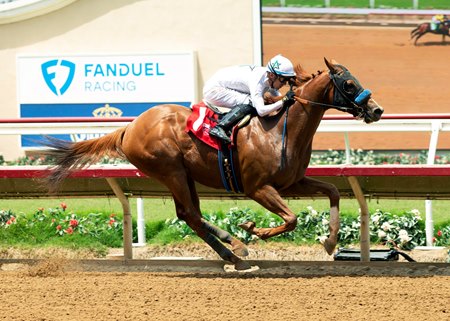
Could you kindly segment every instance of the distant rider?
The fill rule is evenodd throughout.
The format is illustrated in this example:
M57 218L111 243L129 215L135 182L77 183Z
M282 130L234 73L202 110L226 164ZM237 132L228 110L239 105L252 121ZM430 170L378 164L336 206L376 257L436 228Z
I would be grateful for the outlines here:
M206 82L203 90L204 102L210 105L229 108L231 109L208 134L221 140L226 143L232 142L225 132L246 115L256 112L259 116L263 117L283 107L289 107L295 102L294 98L294 94L291 90L283 99L272 104L264 105L264 94L267 92L274 96L281 96L279 89L288 83L292 78L296 76L293 65L290 60L281 55L277 55L270 60L266 67L250 65L243 65L228 67L221 69Z
M441 28L441 24L444 24L447 19L446 15L445 15L440 14L433 16L431 22L430 27L432 31L435 31L440 29Z

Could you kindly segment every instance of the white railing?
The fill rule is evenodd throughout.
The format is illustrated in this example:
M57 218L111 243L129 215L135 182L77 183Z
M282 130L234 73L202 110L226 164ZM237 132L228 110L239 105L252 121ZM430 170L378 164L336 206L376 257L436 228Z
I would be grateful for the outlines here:
M352 132L427 132L431 134L429 149L429 155L435 155L439 133L450 131L450 114L392 114L386 115L378 122L368 125L361 121L355 121L351 116L331 115L325 116L319 126L318 132L327 133L333 132L347 134ZM0 119L0 135L30 135L53 134L102 134L111 132L121 127L125 126L135 118L133 117L110 118L76 117L71 118L32 118L10 119ZM346 138L347 152L351 149Z
M443 14L450 15L450 9L431 9L427 10L423 9L407 9L387 9L375 8L375 6L368 8L355 8L333 7L327 7L323 8L315 7L305 7L281 6L279 7L262 7L262 13L286 13L309 14L329 14L352 15L373 15L373 14L398 16L405 15L428 16L439 14Z
M348 138L348 133L353 132L427 132L431 134L428 152L427 164L430 165L434 164L438 140L440 132L446 132L450 131L450 114L410 114L396 115L393 114L389 115L384 115L382 119L378 122L368 125L360 121L355 121L351 116L325 116L320 125L317 131L325 133L330 132L343 133L345 138L346 146L347 163L350 164L350 151L351 149ZM121 127L125 126L134 119L134 117L118 118L114 119L108 118L92 118L78 117L76 118L33 118L11 119L0 119L0 135L29 134L37 135L48 134L84 134L89 135L109 133ZM433 232L432 201L427 199L425 204L426 216L426 231L427 245L431 247ZM143 220L143 208L142 203L138 203L138 220ZM145 234L140 230L139 237L139 243L145 243Z

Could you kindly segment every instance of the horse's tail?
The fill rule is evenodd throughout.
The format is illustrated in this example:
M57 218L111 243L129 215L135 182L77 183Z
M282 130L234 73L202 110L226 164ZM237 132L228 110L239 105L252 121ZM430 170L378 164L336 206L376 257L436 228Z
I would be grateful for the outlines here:
M55 164L51 169L50 175L46 178L46 182L51 192L55 192L60 184L71 172L97 162L106 156L125 158L121 150L122 140L126 127L124 127L99 138L76 142L71 142L50 137L47 137L47 141L43 144L51 148L43 153L55 159Z

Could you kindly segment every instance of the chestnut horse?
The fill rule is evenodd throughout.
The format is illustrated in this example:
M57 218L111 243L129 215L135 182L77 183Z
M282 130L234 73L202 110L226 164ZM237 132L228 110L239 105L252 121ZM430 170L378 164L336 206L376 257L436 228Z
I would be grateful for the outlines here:
M381 117L383 110L344 66L324 59L329 71L310 76L300 66L296 67L297 74L294 105L271 117L254 117L247 126L239 130L236 142L237 150L234 154L238 181L245 195L281 217L285 221L282 225L271 228L257 228L254 222L246 222L240 226L263 240L294 229L297 223L297 217L288 207L282 197L321 194L327 195L330 201L330 234L323 244L326 250L331 256L338 241L339 219L339 193L334 185L304 176L310 160L313 137L326 110L332 108L347 112L368 123L378 121ZM199 199L194 182L219 189L224 189L218 165L218 156L216 151L185 131L187 119L191 113L190 109L176 105L160 105L152 108L143 113L127 126L102 137L76 143L52 139L47 145L52 148L47 152L56 158L56 164L48 178L49 187L53 191L70 172L96 162L104 155L124 157L145 174L158 180L170 190L174 199L177 216L188 224L196 234L214 249L222 259L234 263L236 270L250 269L249 263L238 257L248 255L247 247L240 241L202 218ZM230 244L230 250L224 243Z
M443 23L439 25L437 29L433 30L432 31L431 24L432 23L425 23L419 24L416 28L412 30L410 34L411 34L410 40L414 39L414 45L417 45L417 41L423 36L428 33L438 34L442 35L442 43L445 43L445 37L448 36L450 37L450 29L449 31L450 22L448 20Z

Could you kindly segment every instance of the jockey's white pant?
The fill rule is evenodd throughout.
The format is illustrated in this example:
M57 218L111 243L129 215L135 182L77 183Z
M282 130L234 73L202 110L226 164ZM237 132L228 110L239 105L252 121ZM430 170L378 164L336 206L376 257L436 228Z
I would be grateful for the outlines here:
M215 86L210 88L204 88L203 95L203 100L207 103L215 106L229 108L231 109L238 105L247 104L251 104L250 95L246 93L223 87Z

